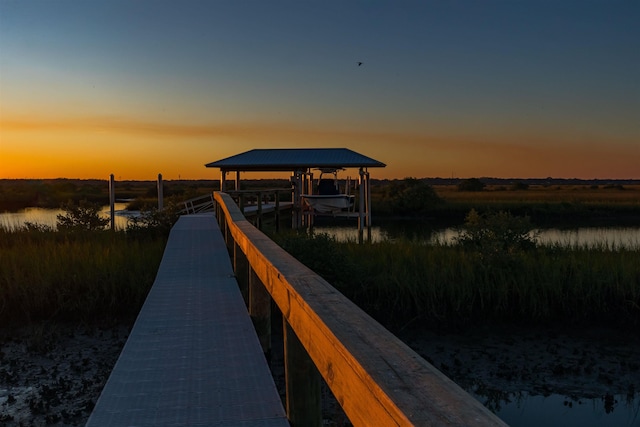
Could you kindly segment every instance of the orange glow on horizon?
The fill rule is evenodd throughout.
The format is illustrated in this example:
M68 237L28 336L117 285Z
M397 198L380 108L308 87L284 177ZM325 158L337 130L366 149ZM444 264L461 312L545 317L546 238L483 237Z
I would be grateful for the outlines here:
M0 178L93 178L104 179L113 173L123 179L140 180L153 179L160 172L167 179L218 179L218 169L206 169L203 164L256 148L346 147L388 164L386 168L372 170L372 178L435 177L499 177L616 178L639 179L640 151L632 141L609 148L596 137L577 141L567 136L502 134L498 132L475 135L449 129L426 132L419 129L400 131L363 130L345 126L296 125L284 123L233 123L213 124L167 123L112 117L62 118L8 118L4 114L0 122Z

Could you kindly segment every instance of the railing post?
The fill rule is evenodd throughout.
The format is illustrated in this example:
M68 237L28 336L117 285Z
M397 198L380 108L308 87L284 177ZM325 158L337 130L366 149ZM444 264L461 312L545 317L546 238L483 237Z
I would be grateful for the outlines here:
M234 242L233 251L233 265L234 271L238 285L246 305L249 306L249 282L250 284L249 273L250 268L246 256L236 242Z
M286 409L288 418L292 427L318 427L322 426L321 379L320 374L288 322L283 318L286 394Z
M280 225L280 210L279 195L279 191L276 190L275 193L275 231L279 233Z
M257 203L257 221L256 219L257 227L258 229L262 229L262 196L260 192L258 192Z
M271 296L254 271L249 265L248 269L249 283L249 312L264 353L269 361L271 357Z
M215 202L215 195L216 194L212 193L212 200L214 201L215 213L216 218L219 226L222 230L222 225L224 221L224 212L220 204Z
M224 238L228 253L232 257L233 253L235 242L231 233L229 229L229 226L225 217L223 230L224 234Z

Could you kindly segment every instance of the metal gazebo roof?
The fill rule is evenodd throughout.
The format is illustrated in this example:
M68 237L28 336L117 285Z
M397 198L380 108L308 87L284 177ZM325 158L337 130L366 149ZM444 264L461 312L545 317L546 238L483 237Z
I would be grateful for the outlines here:
M378 161L353 151L345 148L305 148L303 149L255 149L213 162L206 164L208 168L219 168L223 171L286 171L305 170L311 168L334 168L365 167L386 167L384 163Z

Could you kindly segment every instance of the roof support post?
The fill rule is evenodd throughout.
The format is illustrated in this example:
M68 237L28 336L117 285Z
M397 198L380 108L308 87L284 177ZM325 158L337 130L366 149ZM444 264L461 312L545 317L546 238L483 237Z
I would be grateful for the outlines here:
M366 215L367 237L368 241L371 242L371 192L370 179L370 175L367 169L365 168L364 176L365 180L366 208Z
M302 196L301 198L303 183L303 171L297 170L292 173L291 179L291 183L293 188L292 197L292 228L297 229L301 227L302 223Z
M240 176L241 174L239 170L237 172L236 170L235 185L235 190L238 191L240 190Z
M313 174L310 170L306 170L302 175L303 184L301 194L313 194ZM312 227L313 217L313 211L305 208L305 203L301 196L300 205L302 216L302 226L304 226L308 229Z
M364 228L366 225L367 231L367 240L371 242L371 200L370 177L369 173L366 169L361 167L359 170L359 200L358 223L358 237L359 243L363 243L364 239Z
M362 167L359 170L359 198L358 221L358 239L359 243L363 243L364 214L365 206L365 192L364 175L364 171Z
M227 171L221 169L220 189L221 193L225 191L226 177Z

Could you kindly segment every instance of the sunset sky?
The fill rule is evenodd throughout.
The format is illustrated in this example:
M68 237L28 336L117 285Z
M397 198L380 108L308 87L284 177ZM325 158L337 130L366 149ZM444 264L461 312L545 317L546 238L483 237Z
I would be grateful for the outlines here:
M640 0L600 0L302 1L0 0L0 178L109 178L150 180L162 173L165 179L217 179L220 173L203 165L254 148L345 147L386 163L386 169L372 170L372 178L438 177L640 178Z

